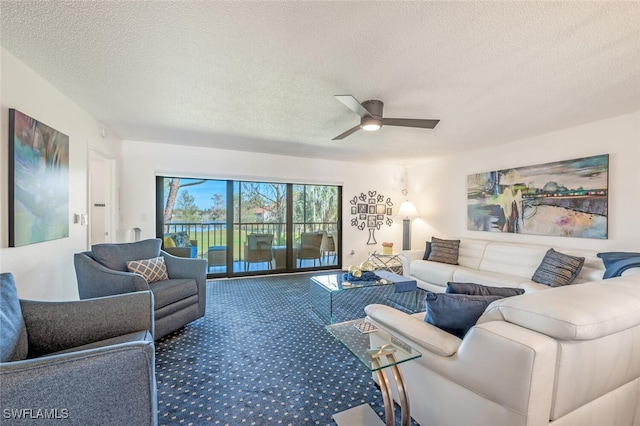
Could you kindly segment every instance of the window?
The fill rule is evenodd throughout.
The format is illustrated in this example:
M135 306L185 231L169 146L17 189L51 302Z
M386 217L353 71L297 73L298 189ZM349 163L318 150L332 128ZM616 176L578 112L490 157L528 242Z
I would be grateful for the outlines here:
M194 241L194 248L189 252L189 256L208 259L208 273L211 277L302 270L339 268L341 186L291 184L267 182L198 179L158 176L157 181L157 235L163 238L165 250L172 252L170 245ZM189 250L180 249L181 255L185 255Z

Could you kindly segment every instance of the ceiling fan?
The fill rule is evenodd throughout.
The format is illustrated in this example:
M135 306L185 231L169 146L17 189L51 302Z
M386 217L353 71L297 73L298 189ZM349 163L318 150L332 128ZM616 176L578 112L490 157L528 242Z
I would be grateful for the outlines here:
M351 95L335 95L335 98L361 117L360 124L348 130L332 139L333 140L340 140L361 129L367 131L374 131L379 129L384 125L432 129L438 124L440 120L432 119L417 119L395 118L383 118L383 102L378 100L370 100L360 103L356 98Z

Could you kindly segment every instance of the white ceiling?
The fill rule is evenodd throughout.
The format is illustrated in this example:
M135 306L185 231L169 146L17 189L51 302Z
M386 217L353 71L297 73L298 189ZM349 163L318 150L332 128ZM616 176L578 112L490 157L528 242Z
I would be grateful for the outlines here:
M123 139L162 142L333 159L411 164L436 155L494 145L640 110L640 2L446 2L293 1L279 2L147 1L1 1L1 44ZM441 119L434 130L387 127L372 133L360 131L339 142L330 139L359 123L359 117L332 96L350 93L360 100L379 99L385 103L384 117Z

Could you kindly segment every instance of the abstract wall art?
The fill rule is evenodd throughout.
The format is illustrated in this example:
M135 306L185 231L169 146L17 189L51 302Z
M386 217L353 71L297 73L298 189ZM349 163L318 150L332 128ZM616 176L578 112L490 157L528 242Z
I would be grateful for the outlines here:
M469 230L583 238L606 239L608 230L608 184L609 154L555 162L468 175L467 180L467 209L468 215L467 226Z
M9 109L9 201L9 247L16 247L56 239L69 237L69 137L29 116L15 109Z

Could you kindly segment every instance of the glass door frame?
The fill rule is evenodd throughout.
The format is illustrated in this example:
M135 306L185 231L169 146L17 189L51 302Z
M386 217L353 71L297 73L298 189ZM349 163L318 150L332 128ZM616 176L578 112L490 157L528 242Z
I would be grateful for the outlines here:
M265 275L283 273L317 271L341 269L342 265L341 255L342 241L342 186L338 185L309 184L297 183L284 183L260 181L213 179L206 179L202 180L212 180L226 182L226 249L225 270L221 272L209 272L209 265L207 269L207 278L213 278L236 277L254 275ZM285 241L286 247L284 268L246 271L236 266L237 262L242 262L244 257L241 244L238 246L239 254L238 259L235 259L235 242L236 232L242 232L237 228L243 224L240 212L236 223L234 213L239 206L234 205L234 185L237 183L247 182L262 184L275 183L285 185L286 189L285 228ZM336 252L335 263L309 267L297 267L297 261L294 256L295 233L297 225L294 221L294 186L328 186L337 188L336 222L330 222L333 226L333 235ZM156 236L164 241L165 233L164 215L165 201L164 180L175 176L158 176L156 178ZM320 229L324 224L317 222L310 222L314 229ZM198 253L198 257L208 260L208 252ZM188 226L197 226L200 224L184 224ZM180 178L184 179L201 179L199 178ZM307 226L305 221L301 226ZM239 270L234 270L235 265ZM269 225L268 221L263 225ZM275 259L271 262L275 264Z

